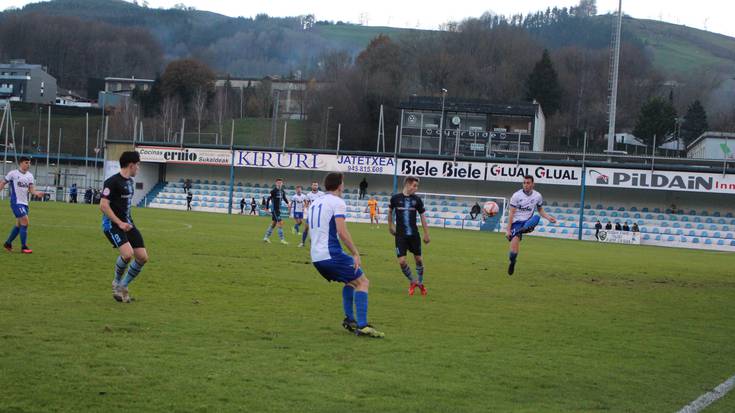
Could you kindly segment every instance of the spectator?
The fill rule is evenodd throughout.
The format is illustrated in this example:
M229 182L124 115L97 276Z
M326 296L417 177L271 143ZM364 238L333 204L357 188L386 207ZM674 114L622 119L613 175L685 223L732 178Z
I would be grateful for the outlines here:
M241 215L244 214L244 209L246 204L246 200L245 200L244 196L243 196L240 201L240 213Z
M257 215L257 210L256 212L257 207L257 203L254 197L253 196L250 205L251 209L249 214L252 215Z
M621 231L622 229L621 225L619 221L616 221L615 226L615 230L617 231Z
M359 198L360 200L364 199L365 195L366 195L366 191L368 187L368 181L367 183L365 176L361 182L360 181L359 188Z
M477 217L481 212L481 208L479 204L479 203L476 202L472 207L470 211L470 215L472 220L475 220Z
M608 221L605 226L605 228L607 231L612 230L612 223L609 221Z
M187 211L191 211L192 210L191 203L193 199L193 194L190 192L188 192L186 200L187 200Z
M78 195L77 184L75 183L73 183L70 189L70 203L78 203L78 198L77 200Z
M634 222L632 228L632 232L636 233L640 232L638 224Z
M91 187L88 187L84 195L84 202L87 204L91 204L92 202L93 195L93 191Z
M603 228L601 223L598 219L595 225L595 237L598 241L599 239L599 233L602 228Z
M670 213L673 214L677 214L678 212L677 206L673 203L672 203L670 207Z
M184 192L187 193L188 193L191 188L192 188L192 184L190 179L186 179L184 183Z
M623 228L622 226L623 231L629 232L630 230L630 228L628 222L626 221L623 226Z
M262 198L261 209L267 212L269 211L269 207L268 209L269 203L269 198L265 196Z
M99 204L101 199L101 194L99 190L97 189L95 189L93 193L93 204Z

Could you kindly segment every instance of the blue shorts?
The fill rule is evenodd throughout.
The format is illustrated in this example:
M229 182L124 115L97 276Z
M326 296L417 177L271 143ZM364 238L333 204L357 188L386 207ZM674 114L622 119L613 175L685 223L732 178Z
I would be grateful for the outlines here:
M363 275L363 271L360 267L355 272L353 258L345 253L342 253L327 260L312 262L315 267L326 280L331 282L333 281L347 283L353 281Z
M29 209L28 205L16 204L11 204L11 208L15 217L17 218L21 218L27 216L29 213Z
M296 219L303 219L304 215L304 213L302 212L294 212L293 215L294 215L293 218Z
M511 226L511 234L517 236L521 240L522 240L523 233L517 234L522 228L528 224L537 225L539 221L539 217L534 215L527 220L514 222Z
M272 220L274 222L281 222L282 220L281 216L280 215L280 211L276 212L275 210L271 210Z

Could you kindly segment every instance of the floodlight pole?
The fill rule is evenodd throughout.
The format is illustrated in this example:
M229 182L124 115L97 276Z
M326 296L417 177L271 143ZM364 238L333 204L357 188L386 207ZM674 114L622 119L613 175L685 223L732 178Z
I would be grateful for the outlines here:
M622 28L622 0L619 0L618 16L617 25L614 29L614 38L611 73L610 74L610 88L608 130L608 146L607 150L610 155L614 150L614 143L616 116L616 110L618 90L619 80L620 52L621 49L620 44Z
M442 152L443 130L443 125L445 110L445 101L446 95L448 91L444 88L442 88L442 94L441 113L439 129L440 136L439 137L439 144L438 153L440 156Z
M587 131L585 131L584 138L583 148L582 167L581 174L582 172L581 181L580 210L579 222L578 235L578 240L583 240L583 234L584 212L586 193L586 168L585 161L586 156L587 136L588 136Z

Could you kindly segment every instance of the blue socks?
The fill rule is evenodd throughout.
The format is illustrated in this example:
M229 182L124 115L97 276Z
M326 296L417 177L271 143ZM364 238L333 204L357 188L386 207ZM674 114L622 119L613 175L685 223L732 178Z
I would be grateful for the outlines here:
M126 287L137 277L142 270L144 264L141 264L134 259L128 270L127 274L120 284L121 286Z
M413 283L414 281L410 267L407 265L403 266L401 266L401 269L404 275L409 281Z
M354 311L353 311L355 291L353 287L348 285L345 285L342 290L343 304L345 316L350 320L355 320Z
M363 291L358 291L354 293L354 298L357 316L357 322L358 328L362 328L367 325L368 299L368 293Z
M118 256L115 267L114 282L118 284L120 283L123 276L128 266L128 262L127 262L120 256Z
M28 227L26 226L21 226L19 230L21 243L23 247L26 247L27 245L27 233Z
M423 284L424 269L423 265L417 265L416 267L416 271L418 275L418 284Z
M511 263L515 263L518 255L518 253L515 253L511 251L510 253L509 251L509 259Z
M295 223L294 228L297 234L300 230L300 224L296 224Z
M308 228L306 228L304 232L302 234L302 239L301 243L304 244L305 244L308 234Z
M264 237L269 239L273 232L273 227L269 226L266 232Z
M9 235L8 239L6 240L6 244L12 244L12 243L18 235L20 232L20 227L16 226L15 225Z
M282 228L278 228L278 235L281 240L284 240L284 235L283 230Z

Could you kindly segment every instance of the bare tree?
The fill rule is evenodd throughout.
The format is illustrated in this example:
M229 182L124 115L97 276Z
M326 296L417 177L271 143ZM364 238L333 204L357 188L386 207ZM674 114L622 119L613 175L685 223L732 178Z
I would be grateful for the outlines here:
M198 87L195 92L193 98L193 107L197 121L197 127L198 143L201 143L201 122L204 115L209 97L207 91L202 87Z

